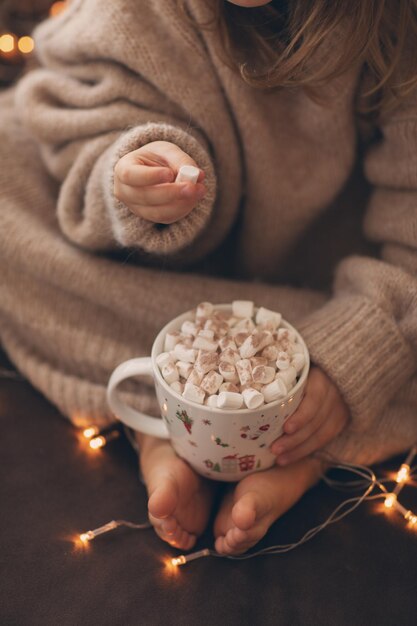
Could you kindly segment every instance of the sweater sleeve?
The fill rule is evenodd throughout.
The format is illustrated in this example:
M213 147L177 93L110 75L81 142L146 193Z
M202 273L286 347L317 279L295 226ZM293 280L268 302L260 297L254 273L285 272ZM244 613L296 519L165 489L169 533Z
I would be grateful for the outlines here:
M416 372L417 352L417 116L417 97L413 97L380 125L380 139L369 148L364 159L365 174L373 188L364 223L365 236L380 244L380 258L350 257L343 260L336 270L334 282L334 297L323 306L300 323L299 327L308 344L313 361L322 367L338 386L351 410L352 421L347 431L332 448L341 453L344 438L352 443L355 432L364 433L378 427L382 413Z
M103 30L113 17L91 0L85 3L74 2L64 19L49 20L39 28L35 36L40 67L29 73L19 84L15 101L23 124L28 128L33 138L41 144L41 154L49 172L59 184L57 216L61 230L68 239L80 246L92 250L104 251L125 247L137 248L147 253L163 255L175 253L189 246L200 234L210 219L216 194L216 182L209 141L203 129L191 119L190 114L164 86L163 67L158 75L150 61L151 56L140 30L142 22L138 20L136 63L134 70L115 58L104 59L105 44L95 30ZM205 172L207 193L191 213L177 222L163 227L136 216L113 196L113 170L118 159L127 153L157 139L174 143L191 156ZM98 11L90 32L86 31L85 24L91 24L94 10ZM113 27L125 28L125 24L117 25L117 17Z

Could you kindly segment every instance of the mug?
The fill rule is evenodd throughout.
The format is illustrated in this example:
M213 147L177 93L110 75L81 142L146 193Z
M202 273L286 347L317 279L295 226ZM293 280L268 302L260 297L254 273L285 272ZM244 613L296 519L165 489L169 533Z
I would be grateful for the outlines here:
M129 427L142 433L169 440L177 454L183 459L198 473L208 478L220 481L237 481L247 475L273 466L276 458L269 450L269 445L282 434L285 421L295 412L302 399L309 369L309 356L307 348L300 334L287 322L282 320L280 326L294 331L304 350L305 365L296 384L285 397L254 409L225 410L198 404L187 399L172 389L162 376L155 359L164 349L164 340L166 334L180 329L184 321L193 320L195 311L191 310L170 321L159 333L154 341L150 357L134 358L119 365L111 375L107 390L107 402L117 418ZM152 375L162 419L152 417L133 409L122 402L117 393L117 387L123 380L140 375ZM215 305L215 310L231 312L231 305Z

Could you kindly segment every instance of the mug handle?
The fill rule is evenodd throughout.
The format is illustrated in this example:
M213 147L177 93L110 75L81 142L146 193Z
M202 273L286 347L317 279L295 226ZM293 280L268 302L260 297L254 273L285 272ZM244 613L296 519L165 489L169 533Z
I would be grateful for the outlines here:
M153 375L152 361L150 357L145 357L141 358L134 358L120 364L113 372L109 380L107 391L107 400L110 407L117 418L125 424L133 429L152 436L163 439L169 439L170 435L166 425L162 419L155 418L135 410L122 402L117 393L117 387L123 381L133 376L142 375Z

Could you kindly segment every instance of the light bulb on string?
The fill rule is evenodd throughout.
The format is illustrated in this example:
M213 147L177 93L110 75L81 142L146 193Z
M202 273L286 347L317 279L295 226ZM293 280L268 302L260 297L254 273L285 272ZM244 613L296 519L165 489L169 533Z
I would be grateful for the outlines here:
M99 428L96 426L91 426L89 427L88 427L83 430L83 434L86 439L90 439L99 433Z
M137 524L124 520L113 520L97 528L83 532L84 533L79 534L78 538L84 545L90 542L98 536L104 534L113 530L121 526L125 526L131 528L139 530L143 530L151 528L151 524L147 522L141 524Z
M392 509L395 505L397 501L397 497L395 493L390 493L385 497L384 504L385 508L390 509Z
M58 1L54 2L50 8L49 13L50 17L55 17L65 10L68 6L68 2L64 0L60 1Z
M171 565L175 567L184 565L189 562L203 557L209 556L214 552L209 549L204 549L187 555L182 555L175 557L171 559Z
M120 430L113 430L104 435L100 435L92 438L89 442L90 447L95 450L104 447L110 441L114 440L120 436Z
M5 33L0 36L0 52L8 56L13 55L16 51L17 43L17 39L15 35L11 33Z
M24 55L29 54L34 50L35 44L33 38L29 36L23 36L18 39L17 46L19 51Z
M396 478L396 482L399 483L403 483L407 481L410 475L410 466L407 464L403 463L397 473Z

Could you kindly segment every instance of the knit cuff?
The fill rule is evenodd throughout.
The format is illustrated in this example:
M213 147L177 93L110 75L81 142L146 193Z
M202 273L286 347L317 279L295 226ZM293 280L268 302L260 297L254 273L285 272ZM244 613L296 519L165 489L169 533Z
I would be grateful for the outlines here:
M151 123L135 127L123 135L115 144L109 156L109 163L105 170L106 179L104 183L107 206L112 225L114 236L118 243L125 247L139 248L148 253L158 255L169 255L181 250L191 243L204 229L210 218L216 194L216 181L213 165L208 153L196 138L179 128L165 124L158 124ZM113 194L114 180L114 168L119 159L128 153L154 141L167 141L175 144L195 160L198 165L205 173L205 184L207 191L204 197L188 215L178 221L168 225L159 225L134 215L124 203L117 200Z
M334 298L313 314L298 323L297 327L305 340L310 352L312 362L320 366L335 383L350 409L352 422L349 428L354 432L364 432L403 384L412 374L415 369L415 364L412 352L400 332L392 317L367 299L359 296Z

